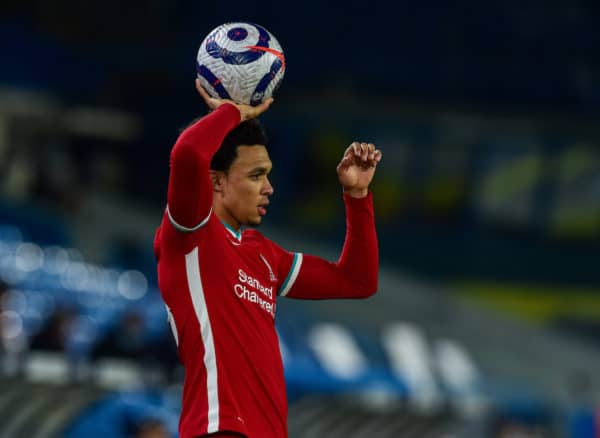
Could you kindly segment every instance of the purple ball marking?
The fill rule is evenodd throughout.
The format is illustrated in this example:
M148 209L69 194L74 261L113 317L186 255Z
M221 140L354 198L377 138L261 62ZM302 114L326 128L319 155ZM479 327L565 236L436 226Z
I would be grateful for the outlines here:
M206 51L212 58L221 59L227 64L236 65L245 65L255 61L263 56L267 52L260 50L255 50L253 49L240 52L231 51L225 47L221 47L217 42L214 34L211 34L207 37L205 47ZM259 39L256 44L256 46L268 48L269 47L270 35L265 29L257 25L253 25L259 33ZM231 35L233 33L235 38L239 38L242 34L235 34L235 30L243 31L242 33L247 37L247 29L239 27L228 30L227 36L232 42Z
M229 39L235 41L239 41L243 40L247 37L248 33L246 29L239 27L231 29L230 29L227 34L227 35Z

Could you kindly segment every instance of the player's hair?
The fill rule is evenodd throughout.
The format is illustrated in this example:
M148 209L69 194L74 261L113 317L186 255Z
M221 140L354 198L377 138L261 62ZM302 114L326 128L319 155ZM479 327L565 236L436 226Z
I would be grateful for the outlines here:
M237 156L237 147L241 145L261 145L266 146L268 140L264 128L258 119L251 119L241 123L225 137L220 147L213 157L209 168L213 170L228 172L231 165Z

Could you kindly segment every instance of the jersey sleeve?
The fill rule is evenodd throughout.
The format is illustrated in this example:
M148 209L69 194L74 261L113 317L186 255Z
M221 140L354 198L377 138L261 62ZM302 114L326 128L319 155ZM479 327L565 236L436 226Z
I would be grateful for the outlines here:
M379 262L377 237L375 227L372 195L369 191L368 197L357 199L344 195L344 199L346 211L346 237L341 255L337 262L333 263L318 257L310 255L300 255L295 262L290 263L289 275L290 281L286 288L282 287L280 295L301 299L363 298L373 295L377 291Z
M267 246L274 262L274 273L277 279L277 295L281 296L285 296L295 283L301 267L302 266L303 254L298 252L292 252L288 251L269 239L261 235L262 240Z
M183 232L191 232L196 230L207 222L212 208L212 184L210 180L209 171L211 159L220 146L225 137L240 121L240 112L233 104L223 104L213 112L204 117L182 132L171 151L170 162L170 171L167 198L167 214L170 222L176 230Z

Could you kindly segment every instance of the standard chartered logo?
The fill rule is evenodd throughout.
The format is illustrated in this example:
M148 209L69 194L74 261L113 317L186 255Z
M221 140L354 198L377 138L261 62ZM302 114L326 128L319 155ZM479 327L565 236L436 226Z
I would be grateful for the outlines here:
M244 299L256 304L273 316L275 316L275 305L269 301L265 300L263 297L273 298L273 287L266 287L261 284L260 281L248 275L242 269L238 269L238 283L234 285L234 291L238 298Z

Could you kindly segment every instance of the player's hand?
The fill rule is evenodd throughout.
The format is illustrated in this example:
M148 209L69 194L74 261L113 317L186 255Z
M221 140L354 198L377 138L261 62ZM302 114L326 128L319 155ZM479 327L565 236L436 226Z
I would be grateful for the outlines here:
M368 188L373 178L377 164L381 161L382 155L381 151L375 148L374 144L366 143L353 142L345 151L342 159L337 167L338 179L344 190L344 192L353 197L360 198L368 195Z
M237 107L240 112L241 118L241 122L257 117L267 110L273 101L273 98L268 98L260 104L256 106L254 106L243 104L239 104L231 100L215 98L209 95L203 87L199 78L195 80L196 89L207 105L212 110L213 110L226 103L230 103Z

